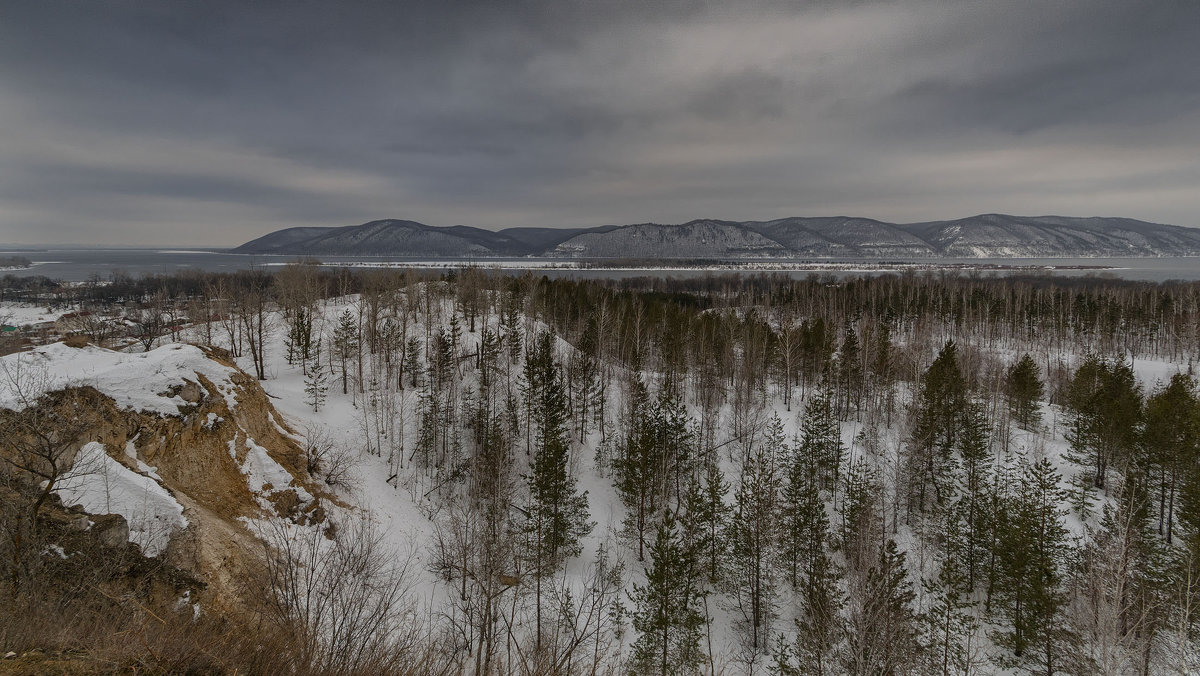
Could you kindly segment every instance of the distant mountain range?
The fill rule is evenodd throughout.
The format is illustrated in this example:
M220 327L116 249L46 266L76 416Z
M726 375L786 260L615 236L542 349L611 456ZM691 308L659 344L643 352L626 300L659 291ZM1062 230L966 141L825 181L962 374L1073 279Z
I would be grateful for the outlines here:
M911 258L916 257L990 258L1011 257L1127 257L1200 255L1200 229L1151 223L1127 218L1019 217L994 213L955 220L900 224L850 217L798 218L740 222L702 219L676 225L650 223L589 228L511 228L495 231L467 226L436 227L405 220L380 220L346 227L296 227L276 231L232 249L233 253L299 255L365 255L452 258L537 256L570 258L681 259L747 259L815 257Z

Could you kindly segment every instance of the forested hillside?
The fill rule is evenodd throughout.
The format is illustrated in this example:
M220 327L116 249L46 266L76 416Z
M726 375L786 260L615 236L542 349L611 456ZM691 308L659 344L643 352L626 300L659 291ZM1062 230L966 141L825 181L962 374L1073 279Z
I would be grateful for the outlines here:
M357 606L389 614L350 646L337 634L340 616L290 615L292 667L303 673L364 673L382 649L422 656L415 673L1182 674L1200 670L1196 607L1200 594L1200 403L1191 367L1200 355L1200 285L1109 280L918 275L858 278L759 276L591 281L491 274L470 267L439 277L411 272L335 272L297 263L275 273L177 276L39 291L38 303L67 303L100 315L121 304L133 334L124 349L139 352L173 340L219 347L259 383L308 456L308 471L346 512L364 515L398 565L388 589L408 589L405 604ZM274 564L302 569L289 545L299 533L319 533L328 544L350 537L323 521L276 514L263 518L292 534L291 541L263 537L269 551L287 550ZM260 594L286 600L290 590L268 585ZM118 348L121 340L109 332L89 340Z

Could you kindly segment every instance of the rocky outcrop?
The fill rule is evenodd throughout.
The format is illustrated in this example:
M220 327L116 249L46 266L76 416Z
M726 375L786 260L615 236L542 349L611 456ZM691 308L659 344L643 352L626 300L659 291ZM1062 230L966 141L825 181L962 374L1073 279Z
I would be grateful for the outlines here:
M284 519L301 525L324 521L330 497L308 473L306 456L295 431L288 427L256 380L242 371L220 350L188 346L188 358L196 361L192 375L155 393L171 402L175 413L165 413L148 402L138 405L122 405L120 392L105 393L112 383L98 376L91 385L70 385L37 404L45 407L68 401L88 414L78 436L78 446L101 444L108 458L139 477L152 479L181 505L186 527L173 532L161 556L163 562L206 584L197 602L230 610L244 605L242 586L264 551L252 525L266 519ZM64 511L58 518L64 531L87 530L106 547L121 547L132 541L132 527L121 515L81 514L65 498ZM105 360L107 351L91 348L58 353L48 349L51 359L67 359L75 352L90 365ZM71 480L77 484L100 480L83 470ZM29 409L4 413L10 416L30 414ZM3 359L35 359L27 353ZM125 358L119 353L112 353L112 360ZM54 364L70 371L71 364ZM64 462L78 462L80 454ZM180 346L165 346L158 350L176 349Z

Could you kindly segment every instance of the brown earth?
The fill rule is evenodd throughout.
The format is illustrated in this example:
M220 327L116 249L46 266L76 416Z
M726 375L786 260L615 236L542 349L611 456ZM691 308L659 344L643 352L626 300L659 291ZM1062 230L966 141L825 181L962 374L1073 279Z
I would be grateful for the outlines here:
M235 387L236 406L231 410L218 386L201 374L162 395L179 396L188 402L175 417L120 409L112 399L91 388L74 388L86 403L87 419L80 446L92 440L103 443L109 456L137 472L136 463L125 454L126 444L131 442L139 459L155 469L163 484L183 506L189 527L175 533L164 555L165 563L206 584L193 599L205 609L221 612L236 611L250 607L244 587L263 551L263 545L242 520L277 515L300 523L321 522L326 514L322 503L331 498L308 473L305 450L271 421L276 421L288 434L294 434L274 408L256 379L239 370L230 377ZM262 447L315 499L305 502L293 488L274 487L261 497L252 494L240 467L245 458L247 437ZM223 350L203 348L210 359L227 366L237 368ZM215 423L210 422L210 414L217 416Z

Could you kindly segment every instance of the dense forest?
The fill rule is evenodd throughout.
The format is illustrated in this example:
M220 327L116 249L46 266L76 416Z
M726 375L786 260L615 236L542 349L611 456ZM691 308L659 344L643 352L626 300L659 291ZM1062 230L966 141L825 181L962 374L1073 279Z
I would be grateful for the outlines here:
M418 606L370 626L374 632L405 632L404 651L423 650L420 673L1186 674L1200 666L1200 402L1192 367L1200 352L1200 284L1127 282L1113 279L915 274L857 277L757 275L599 280L500 275L470 266L450 273L333 270L301 262L277 271L111 279L73 286L8 278L4 299L90 309L77 331L98 345L143 351L173 340L220 347L276 396L303 401L313 468L345 502L369 512L385 503L355 497L364 473L381 474L396 501L414 509L425 535L384 546L419 551L420 572L437 586ZM290 667L298 673L368 673L354 650L393 645L375 634L349 647L312 626L306 652ZM1 568L9 578L20 564L10 537ZM382 603L371 607L384 616L400 607Z

